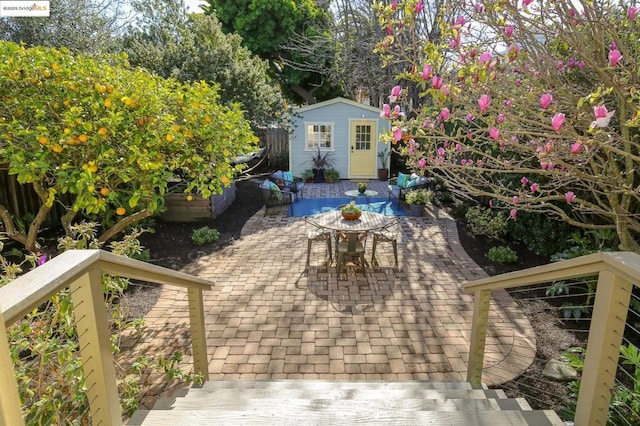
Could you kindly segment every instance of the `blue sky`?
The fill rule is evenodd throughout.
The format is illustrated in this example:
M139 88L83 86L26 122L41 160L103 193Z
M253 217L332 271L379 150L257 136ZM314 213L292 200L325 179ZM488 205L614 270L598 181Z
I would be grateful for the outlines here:
M185 0L185 3L187 7L190 11L200 11L200 8L199 10L198 5L202 4L206 4L206 2L201 0Z

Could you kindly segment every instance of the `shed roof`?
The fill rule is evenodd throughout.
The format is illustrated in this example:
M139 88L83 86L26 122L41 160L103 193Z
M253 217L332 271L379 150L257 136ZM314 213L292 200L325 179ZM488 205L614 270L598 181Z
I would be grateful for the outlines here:
M301 113L312 110L329 106L338 103L342 103L346 104L369 111L378 113L380 112L380 108L375 107L356 102L345 98L337 97L332 99L324 101L294 109L294 113Z

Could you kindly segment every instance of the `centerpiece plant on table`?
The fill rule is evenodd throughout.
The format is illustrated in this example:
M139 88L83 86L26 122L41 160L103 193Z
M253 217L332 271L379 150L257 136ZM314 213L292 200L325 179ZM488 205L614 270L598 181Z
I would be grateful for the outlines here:
M342 216L347 220L355 220L359 218L361 216L362 212L360 208L356 205L355 201L351 201L350 203L341 208Z

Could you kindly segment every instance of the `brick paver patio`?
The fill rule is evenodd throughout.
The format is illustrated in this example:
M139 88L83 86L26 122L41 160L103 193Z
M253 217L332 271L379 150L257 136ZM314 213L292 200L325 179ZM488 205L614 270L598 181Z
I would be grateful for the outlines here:
M399 267L394 269L392 252L385 245L378 249L376 264L367 269L367 276L353 266L337 277L335 265L327 265L326 247L320 243L313 246L311 266L306 270L306 224L299 218L287 217L284 208L265 216L264 208L246 223L240 240L220 251L203 257L182 270L217 283L205 296L205 306L211 380L242 379L409 380L465 381L474 297L461 293L461 283L487 276L460 247L455 222L442 210L437 217L408 217L404 220L399 245ZM483 383L494 385L513 379L527 368L535 356L535 336L529 323L510 296L499 291L492 302ZM145 331L135 347L152 352L174 349L189 353L188 319L186 291L165 286L157 305L147 314ZM343 181L336 184L307 184L303 197L342 197L345 189L355 189L355 183ZM386 182L371 181L369 187L387 196Z

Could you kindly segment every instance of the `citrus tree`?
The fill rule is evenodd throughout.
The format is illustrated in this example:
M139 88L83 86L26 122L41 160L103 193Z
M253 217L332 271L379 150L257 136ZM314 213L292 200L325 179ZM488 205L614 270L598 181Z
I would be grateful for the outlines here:
M378 8L384 27L390 30L377 48L387 63L403 64L404 68L381 114L393 122L389 138L407 158L409 167L440 176L453 191L465 196L485 196L492 206L506 208L514 220L520 210L539 212L581 228L616 231L621 249L640 252L640 91L640 38L638 10L632 3L606 0L580 1L501 0L469 2L456 18L448 22L441 21L442 44L403 36L415 23L424 6L422 0L407 0ZM420 102L404 103L406 93L418 89Z
M184 84L156 76L139 69L130 69L124 56L101 61L51 48L26 48L4 41L0 46L0 85L2 96L0 107L0 163L8 163L9 173L15 175L21 184L31 185L41 201L40 209L24 232L16 226L6 206L0 205L0 218L9 237L21 243L29 250L36 251L38 232L49 211L56 205L63 207L62 226L68 235L72 224L80 217L98 220L103 225L98 240L104 242L134 223L161 211L168 183L177 173L189 183L186 192L197 192L206 198L231 182L236 171L230 162L238 155L253 150L257 141L239 108L219 106L217 87L202 83Z

